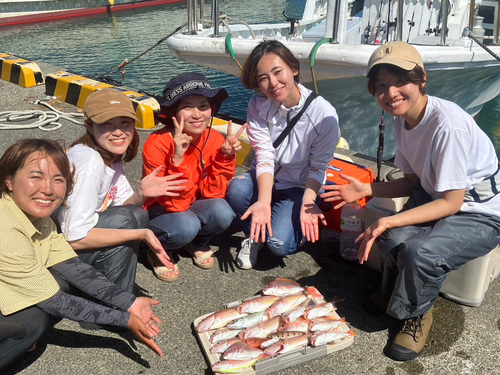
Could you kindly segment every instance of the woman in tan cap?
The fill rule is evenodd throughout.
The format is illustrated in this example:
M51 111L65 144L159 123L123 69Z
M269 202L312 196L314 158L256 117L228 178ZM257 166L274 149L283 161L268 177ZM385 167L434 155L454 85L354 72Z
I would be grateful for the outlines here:
M403 211L395 215L381 218L368 228L358 240L362 241L359 252L359 263L367 261L371 251L378 251L382 264L384 282L380 291L371 296L364 306L372 313L385 313L404 322L396 337L385 348L386 355L393 359L402 361L414 359L421 354L433 322L432 308L448 272L459 268L468 261L486 254L499 244L500 236L500 182L499 165L493 144L470 115L454 103L425 94L427 76L421 56L413 46L403 42L390 42L376 49L370 59L367 73L369 90L383 110L394 116L393 129L398 148L394 164L404 173L404 178L382 183L366 184L347 176L342 176L350 183L346 185L325 186L325 190L332 190L322 195L328 201L343 200L335 208L367 196L384 197L388 198L411 196Z
M114 89L104 89L93 93L88 97L84 109L86 134L73 143L67 154L70 161L75 167L76 183L67 205L58 211L57 218L63 234L82 260L91 265L104 274L108 279L127 291L132 292L134 287L137 261L137 251L140 241L144 241L166 267L174 267L159 241L149 228L148 214L141 207L146 197L152 197L162 195L178 195L177 191L183 190L186 180L177 179L181 174L159 178L160 167L142 180L137 191L133 190L124 174L123 163L131 161L137 155L139 144L139 137L135 127L136 117L132 102L126 95Z

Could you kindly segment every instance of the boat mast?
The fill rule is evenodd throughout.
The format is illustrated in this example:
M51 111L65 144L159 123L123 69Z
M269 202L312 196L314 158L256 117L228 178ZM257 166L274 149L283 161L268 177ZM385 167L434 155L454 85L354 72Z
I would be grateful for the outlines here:
M348 0L328 0L327 7L326 29L325 34L325 38L331 38L333 43L345 44L347 39L347 26L348 4Z

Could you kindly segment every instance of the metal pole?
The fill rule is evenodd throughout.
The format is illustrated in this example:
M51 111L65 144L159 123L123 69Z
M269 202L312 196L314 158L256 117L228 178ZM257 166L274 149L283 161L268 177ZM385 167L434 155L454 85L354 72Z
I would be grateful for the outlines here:
M336 0L328 0L327 7L327 14L326 23L325 34L325 38L333 38L334 34L334 29L336 4Z
M441 40L440 45L446 45L447 24L448 14L449 4L449 0L442 0L443 12L443 16L441 32Z
M211 17L213 22L214 28L214 37L218 37L219 35L219 0L212 0L212 15Z
M475 10L475 0L470 0L469 19L469 21L468 28L471 33L473 29Z
M397 4L398 4L397 24L396 26L397 28L397 40L402 42L403 38L403 18L404 18L403 14L404 0L398 0Z
M205 0L200 0L200 14L199 12L200 16L200 20L204 20L204 12Z
M494 26L495 26L494 33L494 39L493 43L496 45L498 45L500 41L500 1L497 5L497 9Z
M196 9L195 0L188 0L187 2L188 16L188 34L196 34Z

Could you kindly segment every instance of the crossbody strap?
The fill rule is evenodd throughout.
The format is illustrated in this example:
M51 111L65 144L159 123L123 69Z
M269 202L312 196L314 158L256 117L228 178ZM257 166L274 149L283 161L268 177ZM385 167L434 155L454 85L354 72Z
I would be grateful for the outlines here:
M288 135L292 129L296 124L305 111L311 103L317 96L317 94L313 92L311 92L311 93L306 100L303 107L300 111L294 118L289 121L286 128L274 142L273 145L274 149L276 149Z

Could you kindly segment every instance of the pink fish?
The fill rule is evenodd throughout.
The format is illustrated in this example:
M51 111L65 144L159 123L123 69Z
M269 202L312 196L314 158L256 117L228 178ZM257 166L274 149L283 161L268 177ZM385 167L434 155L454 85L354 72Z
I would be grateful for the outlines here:
M328 316L324 316L326 317L322 317L315 319L311 320L309 323L309 329L311 332L320 331L326 331L339 328L342 323L346 323L345 319L343 318L339 320L334 318L335 317Z
M280 322L280 317L276 316L271 319L264 321L257 325L244 329L239 335L240 339L244 341L250 338L256 337L263 338L267 337L270 333L275 332L279 328Z
M277 278L272 282L265 286L263 290L263 294L266 295L282 296L300 293L304 292L304 288L299 284L291 280L283 278Z
M269 357L265 355L260 356L260 357L249 360L242 361L234 360L225 360L215 363L212 367L212 371L218 373L236 373L241 371L254 365L258 360L263 359Z
M356 336L353 330L346 332L342 332L334 330L324 332L318 331L313 334L310 340L311 345L315 347L327 344L333 342L337 342L335 343L341 342L351 336Z
M248 344L243 342L239 342L234 344L230 347L223 353L222 358L226 360L247 360L257 358L263 354L263 350L252 346Z
M214 313L202 320L198 325L196 329L199 333L205 332L219 328L224 327L228 323L236 319L242 318L248 314L241 313L235 308L231 308L229 309L225 309Z
M335 309L334 304L336 302L341 301L336 299L334 301L322 304L317 306L309 307L305 313L304 314L304 318L308 319L310 320L329 315Z
M214 354L218 353L222 353L224 352L232 345L239 342L242 342L240 338L236 336L230 339L218 342L210 349L210 353Z
M304 289L307 296L313 299L316 304L321 304L325 302L326 302L323 296L318 290L318 289L313 286L305 286Z
M309 330L309 320L308 320L303 317L300 317L293 322L289 323L283 322L280 324L279 331L295 331L306 332L306 334Z
M279 354L284 354L289 352L295 349L303 347L307 345L309 339L308 335L301 335L303 336L298 336L286 339L275 344L271 346L264 350L264 354L271 356L275 356Z
M279 316L292 310L296 307L303 303L307 298L304 294L296 294L292 295L289 295L281 297L266 310L265 314L268 318L272 318L276 316Z
M304 302L297 307L283 315L281 320L287 323L291 323L293 322L304 314L309 306L315 306L315 303L310 299L312 298L307 298Z
M251 337L253 338L248 338L244 341L248 344L255 347L260 347L262 343L268 340L269 339L265 338Z
M241 331L242 330L234 330L227 328L219 328L212 334L210 338L210 343L215 344L221 341L230 339L238 335Z
M266 309L279 299L279 296L262 296L260 297L254 298L244 302L236 307L239 312L243 314L248 314L265 311Z

